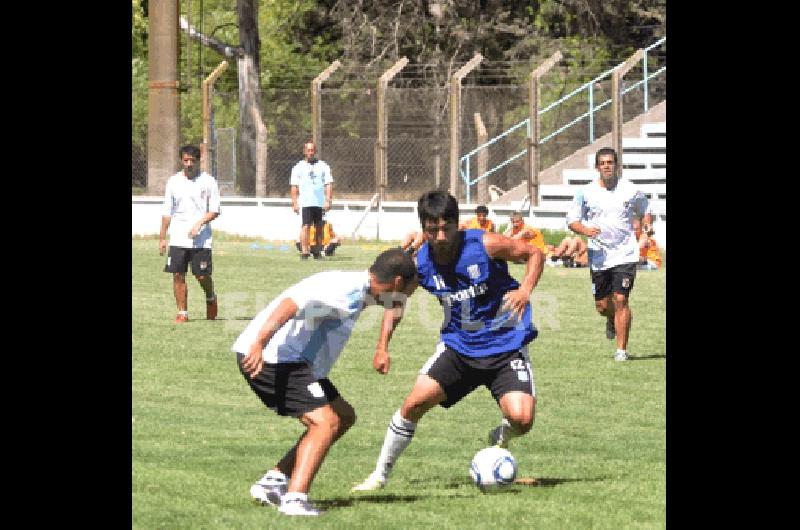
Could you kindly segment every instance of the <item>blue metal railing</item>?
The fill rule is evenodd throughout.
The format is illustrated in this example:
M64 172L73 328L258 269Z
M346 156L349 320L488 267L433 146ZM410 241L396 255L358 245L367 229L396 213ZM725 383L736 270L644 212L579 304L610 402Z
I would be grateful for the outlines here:
M581 92L588 91L588 110L557 130L541 139L538 144L542 144L574 125L588 116L589 122L589 145L595 141L594 120L594 113L612 102L611 97L595 107L594 102L594 85L598 82L612 74L615 69L622 65L625 61L601 74L538 112L539 117ZM527 118L499 135L462 156L459 160L459 172L466 188L466 202L470 204L471 192L471 186L520 157L527 154L527 148L513 155L506 160L472 180L470 178L470 158L482 149L486 148L524 125L527 132L527 137L530 137L530 118ZM643 50L643 78L621 92L624 94L644 84L644 112L648 111L648 81L666 71L665 65L652 74L648 75L647 52L665 42L665 36Z

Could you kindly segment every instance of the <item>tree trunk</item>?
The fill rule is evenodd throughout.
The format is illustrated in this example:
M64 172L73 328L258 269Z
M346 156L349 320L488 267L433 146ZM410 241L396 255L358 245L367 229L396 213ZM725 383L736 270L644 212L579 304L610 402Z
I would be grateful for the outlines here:
M179 169L180 130L178 86L178 31L177 33L178 3L174 0L158 0L150 2L149 30L150 34L148 108L147 161L147 195L163 195L168 178Z
M255 196L256 190L256 169L257 163L256 127L253 114L253 108L260 112L259 65L258 61L260 42L258 34L256 0L237 0L237 10L240 40L240 44L243 54L237 58L239 90L239 111L240 120L239 143L239 158L240 162L237 180L240 194L246 196Z

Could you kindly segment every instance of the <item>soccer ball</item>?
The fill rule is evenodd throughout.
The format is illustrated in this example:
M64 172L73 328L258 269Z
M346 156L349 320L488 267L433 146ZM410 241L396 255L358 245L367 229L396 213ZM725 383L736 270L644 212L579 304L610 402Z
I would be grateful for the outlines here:
M507 450L496 446L492 446L478 451L473 458L471 463L470 474L474 484L484 491L500 488L513 484L516 476L517 466L515 459L511 453Z

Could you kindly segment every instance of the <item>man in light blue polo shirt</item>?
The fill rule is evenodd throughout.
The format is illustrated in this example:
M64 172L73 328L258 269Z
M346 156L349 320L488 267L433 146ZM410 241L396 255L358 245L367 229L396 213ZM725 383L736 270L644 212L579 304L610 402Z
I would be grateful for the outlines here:
M298 162L292 169L290 182L291 190L292 207L295 213L301 213L302 220L301 241L301 259L308 259L310 252L309 232L311 224L315 224L316 246L321 249L323 226L323 210L328 211L331 207L333 187L333 181L329 165L315 157L316 147L314 141L310 140L304 144L304 159ZM322 256L319 252L314 252L314 258L319 260Z

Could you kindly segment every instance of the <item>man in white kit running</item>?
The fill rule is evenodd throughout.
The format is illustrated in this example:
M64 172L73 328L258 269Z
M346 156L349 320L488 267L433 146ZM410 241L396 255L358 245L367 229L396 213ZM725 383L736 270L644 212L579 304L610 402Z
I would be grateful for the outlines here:
M170 177L167 181L162 209L162 218L159 243L159 254L163 256L167 248L166 235L169 228L169 251L164 271L173 273L173 289L178 311L175 322L180 323L188 321L186 273L190 262L192 271L203 290L206 298L206 319L211 320L216 319L218 308L212 277L212 231L209 223L220 215L219 191L216 179L207 173L200 171L200 149L193 145L186 145L180 148L180 156L183 169Z
M280 415L296 418L307 428L297 442L249 491L256 502L277 506L283 514L313 516L321 514L308 499L309 488L328 450L355 422L355 413L351 405L342 398L327 376L348 340L357 319L366 305L383 304L385 312L372 366L382 374L389 372L388 342L402 315L404 301L417 287L417 271L413 259L398 247L381 252L367 271L326 271L315 274L287 289L256 315L232 346L241 372L250 387L266 406Z
M633 218L644 216L643 222L651 226L652 220L647 198L628 181L619 177L617 153L612 148L601 148L596 153L595 160L599 178L582 187L576 194L566 217L568 227L574 232L588 237L588 258L596 309L600 315L606 317L606 337L610 340L616 338L617 348L614 360L624 361L628 360L627 345L632 319L628 299L634 283L639 255L639 249L632 225Z

